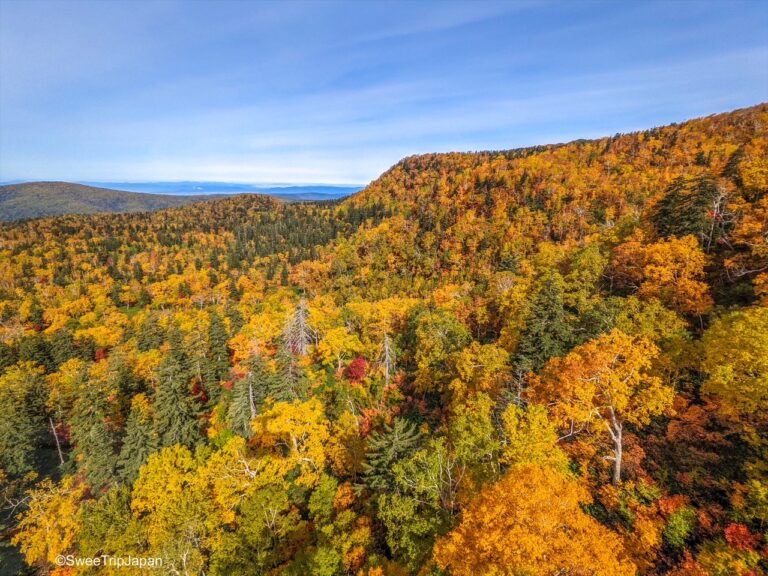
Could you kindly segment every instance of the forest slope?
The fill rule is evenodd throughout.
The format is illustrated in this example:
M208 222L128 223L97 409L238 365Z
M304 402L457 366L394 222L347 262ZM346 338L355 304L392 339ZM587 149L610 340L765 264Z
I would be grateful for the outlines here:
M150 211L220 198L216 195L201 195L179 196L136 193L64 182L30 182L0 186L0 220L13 220L65 214L89 214L109 212L133 212Z
M721 265L716 272L724 277L712 279L718 286L749 275L763 266L762 246L766 239L760 236L766 201L761 195L768 168L766 136L768 105L759 106L634 133L557 145L493 152L431 154L409 157L398 163L365 189L346 200L339 209L377 204L397 216L375 230L361 231L347 243L366 245L358 251L343 242L325 254L333 261L332 272L323 271L324 289L349 290L350 270L366 269L366 287L382 296L394 291L418 292L446 281L488 281L497 271L512 271L544 244L581 245L598 235L625 238L639 227L650 237L693 234ZM312 275L305 268L304 286L310 288Z

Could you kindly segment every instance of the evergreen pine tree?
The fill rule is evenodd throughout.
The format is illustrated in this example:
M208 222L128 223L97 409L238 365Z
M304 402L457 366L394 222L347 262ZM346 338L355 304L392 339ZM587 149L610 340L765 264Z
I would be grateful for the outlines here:
M142 389L142 382L138 379L129 365L123 352L117 349L109 358L109 388L116 391L118 413L124 418L129 414L131 398Z
M76 356L77 352L74 339L70 331L65 328L61 328L53 334L50 347L51 357L56 366L59 366L68 360Z
M78 439L79 450L83 457L81 465L85 468L86 476L93 489L97 491L107 486L115 477L116 456L114 446L114 437L106 422L101 417L94 420L85 436L81 435Z
M162 345L163 339L162 329L159 327L156 316L150 314L146 316L140 325L137 337L137 345L140 351L144 352L158 348Z
M122 287L119 282L115 282L112 286L110 293L110 298L114 304L118 308L122 306Z
M249 438L252 434L250 422L254 419L268 394L274 388L274 377L259 354L255 354L249 363L249 369L246 377L236 382L233 391L232 398L227 415L228 424L235 432Z
M745 154L744 146L740 145L732 154L726 164L722 172L722 176L731 179L739 186L743 184L739 175L739 167L744 158Z
M142 286L138 297L137 304L140 307L145 307L150 304L151 304L152 300L151 294L147 291L146 287Z
M139 469L147 460L149 456L156 448L152 427L152 422L146 397L141 394L134 398L126 427L123 443L117 463L118 473L122 481L130 486L138 476Z
M309 323L309 312L306 300L302 298L299 302L296 309L287 320L283 332L283 341L278 351L277 360L278 369L277 377L273 379L270 389L270 396L277 401L291 401L305 399L309 384L305 371L298 359L308 354L310 345L316 342L317 337L316 333Z
M206 374L207 391L211 400L215 402L218 398L220 391L219 383L227 378L230 369L229 358L229 350L227 345L228 335L223 321L219 314L212 310L209 315L209 323L207 343Z
M95 491L103 487L113 478L116 460L116 456L114 448L114 439L106 421L106 415L108 408L105 391L101 386L88 384L80 396L76 398L70 423L72 437L75 447L75 460L79 468L84 469L87 479Z
M38 369L31 364L12 366L0 379L0 468L12 475L22 475L33 470L36 451L46 431L45 408L44 400L45 396L44 381Z
M230 278L228 287L229 293L229 297L233 300L239 300L242 296L242 291L238 287L236 282L234 278Z
M276 378L271 379L269 387L269 395L276 401L292 402L293 401L306 399L309 382L304 369L300 364L297 358L287 350L284 346L279 349L277 357L277 365L278 369Z
M55 371L55 364L51 355L51 351L48 343L40 333L35 333L32 335L24 337L19 341L18 350L18 354L19 360L33 362L43 367L49 372Z
M44 310L39 301L36 295L32 298L27 316L27 321L35 327L42 328L44 324Z
M16 349L11 345L0 341L0 373L4 372L6 368L16 363L18 359Z
M710 177L701 177L694 180L687 180L681 176L671 184L663 198L657 202L651 214L651 220L661 237L694 235L706 247L723 234L720 224L713 219L713 210L717 205L717 200L720 195L716 182Z
M394 464L406 457L416 449L420 440L420 434L416 424L401 418L396 418L391 425L386 425L384 431L373 433L369 438L366 453L366 461L363 467L363 483L375 492L385 492L393 489L395 476L392 469Z
M517 351L516 362L518 369L526 371L539 371L550 358L563 355L569 350L573 343L572 329L569 325L563 298L563 280L559 273L551 272L544 280L542 285L533 298L531 309L525 328L521 336Z
M226 308L226 316L230 322L231 333L236 334L242 328L245 323L243 316L241 313L233 303L229 303Z
M154 413L153 426L161 447L180 444L192 447L202 440L198 418L198 409L189 388L191 377L188 357L184 351L182 337L177 327L169 333L170 350L165 355L158 369L158 377L159 381L154 402Z
M77 343L78 355L81 359L90 362L94 360L96 352L96 342L89 336L78 337Z
M144 273L141 264L138 262L134 262L133 269L133 273L134 279L140 282L142 281L144 277Z

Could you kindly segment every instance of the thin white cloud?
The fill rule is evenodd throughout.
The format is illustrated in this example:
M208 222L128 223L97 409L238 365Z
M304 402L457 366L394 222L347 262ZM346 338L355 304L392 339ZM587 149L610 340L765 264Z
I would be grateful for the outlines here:
M67 64L58 72L49 69L59 60L76 56L84 47L65 43L55 57L40 52L40 38L51 29L50 23L25 43L16 36L3 38L1 46L36 47L30 60L34 75L19 74L20 62L0 66L0 87L10 77L20 80L17 87L0 93L0 179L33 178L128 180L144 179L360 183L370 180L403 156L424 151L499 149L627 131L768 100L768 44L729 42L729 49L675 50L628 59L622 67L593 62L594 44L559 46L556 41L560 34L564 43L620 23L645 9L633 5L628 13L608 10L596 20L565 21L532 35L510 38L509 49L501 30L539 10L526 4L483 4L475 10L460 2L433 21L414 15L398 20L395 8L381 25L339 36L317 3L284 9L275 3L236 19L239 4L226 4L220 22L190 40L196 20L171 22L184 4L153 4L155 23L137 33L137 47L123 44L147 14L119 25L113 37L120 48L87 58L82 67ZM484 27L499 36L490 43L496 50L481 45L464 47L454 37L485 43ZM273 30L276 25L288 26L294 36ZM104 35L84 36L100 46ZM443 51L446 56L433 62L425 59ZM86 9L88 25L99 18ZM510 24L494 28L495 21L506 18ZM167 37L153 37L168 24ZM336 10L349 8L350 4L333 4ZM531 50L518 49L527 42L533 42ZM686 43L698 33L687 30ZM586 57L577 63L570 52ZM38 73L40 85L29 80Z

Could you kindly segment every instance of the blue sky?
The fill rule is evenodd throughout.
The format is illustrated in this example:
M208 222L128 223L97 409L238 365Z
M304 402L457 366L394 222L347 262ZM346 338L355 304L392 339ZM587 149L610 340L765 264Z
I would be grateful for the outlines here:
M367 183L405 155L433 151L500 149L625 132L768 101L768 1L595 2L372 2L157 2L145 1L47 2L0 0L0 180L211 180L228 182Z

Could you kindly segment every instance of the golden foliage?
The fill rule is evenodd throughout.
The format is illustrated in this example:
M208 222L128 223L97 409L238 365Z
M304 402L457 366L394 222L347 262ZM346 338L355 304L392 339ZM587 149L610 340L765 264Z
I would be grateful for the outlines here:
M588 492L577 482L556 469L527 464L514 469L496 483L487 487L466 507L459 526L436 544L434 555L436 563L456 576L483 574L492 576L527 574L546 576L559 573L601 576L632 576L637 572L624 554L619 538L582 511L581 505L590 502Z

